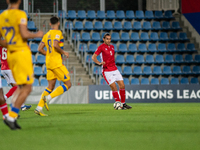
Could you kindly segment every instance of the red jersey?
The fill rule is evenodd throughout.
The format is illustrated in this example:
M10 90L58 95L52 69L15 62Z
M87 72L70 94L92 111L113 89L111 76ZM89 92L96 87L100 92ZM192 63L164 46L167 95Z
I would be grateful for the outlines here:
M99 46L95 52L96 55L99 55L100 53L101 61L106 63L101 67L103 67L103 71L113 71L117 70L117 68L115 64L115 58L114 53L115 55L114 46L112 45L109 46L104 43L103 44Z
M7 62L7 49L1 46L0 45L0 49L1 63L1 70L10 70Z

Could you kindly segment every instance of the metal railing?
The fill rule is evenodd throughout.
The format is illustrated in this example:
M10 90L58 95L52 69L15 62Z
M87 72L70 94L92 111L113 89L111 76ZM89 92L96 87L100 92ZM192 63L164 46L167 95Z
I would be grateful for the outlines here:
M76 85L76 70L74 66L70 68L70 76L72 84L72 85ZM73 82L72 83L72 81L73 81Z
M40 9L37 9L36 12L36 23L39 27L39 31L40 29L40 19L41 21L40 14ZM38 25L38 23L39 23L39 24Z

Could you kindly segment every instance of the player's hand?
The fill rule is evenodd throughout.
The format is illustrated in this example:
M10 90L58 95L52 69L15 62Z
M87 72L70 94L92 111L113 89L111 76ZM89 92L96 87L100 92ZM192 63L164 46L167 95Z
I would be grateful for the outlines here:
M38 31L37 34L38 37L43 37L44 34L43 31Z
M104 65L105 63L106 62L102 62L98 65Z
M64 55L68 58L69 57L69 53L64 51L63 55Z

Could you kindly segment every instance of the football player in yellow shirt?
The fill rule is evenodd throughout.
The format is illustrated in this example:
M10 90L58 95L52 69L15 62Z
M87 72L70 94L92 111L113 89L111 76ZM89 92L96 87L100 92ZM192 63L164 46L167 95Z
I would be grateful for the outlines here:
M21 128L17 123L15 118L17 117L21 106L25 101L27 97L30 93L32 89L33 78L33 67L31 53L30 49L27 43L27 39L32 38L40 37L44 36L42 31L38 31L37 33L32 33L28 31L27 26L27 17L25 12L18 9L21 2L21 0L7 0L8 5L9 5L7 10L3 11L0 16L0 44L3 46L7 47L7 56L8 56L7 60L12 73L18 87L13 96L12 101L12 106L8 116L6 117L4 121L6 125L10 127L12 130L21 129ZM6 41L6 43L2 40L1 39L2 36Z
M49 110L48 104L51 99L62 94L66 91L71 87L71 83L69 73L67 69L62 63L62 58L61 56L62 54L68 57L69 57L69 54L63 50L64 46L64 41L62 33L59 29L59 27L60 23L58 18L53 16L50 20L51 30L46 33L43 37L42 41L39 45L39 46L38 50L44 55L46 55L46 62L47 74L48 86L44 91L41 96L41 98L39 102L37 107L34 112L39 115L42 116L48 116L42 112L44 105L47 110ZM52 92L53 88L54 90L55 84L57 79L64 82L64 84L60 86L59 86ZM45 45L47 47L47 51L44 50Z

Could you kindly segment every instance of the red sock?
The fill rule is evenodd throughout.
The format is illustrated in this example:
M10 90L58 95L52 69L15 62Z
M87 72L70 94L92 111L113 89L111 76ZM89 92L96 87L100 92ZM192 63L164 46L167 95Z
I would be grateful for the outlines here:
M1 113L2 111L3 116L7 114L8 114L8 112L7 103L3 103L5 104L0 105Z
M118 91L112 91L113 96L116 102L119 101L120 102Z
M125 89L120 89L119 91L121 98L121 103L125 103Z
M8 98L13 95L13 94L17 88L17 86L15 86L11 88L6 95L7 99Z

